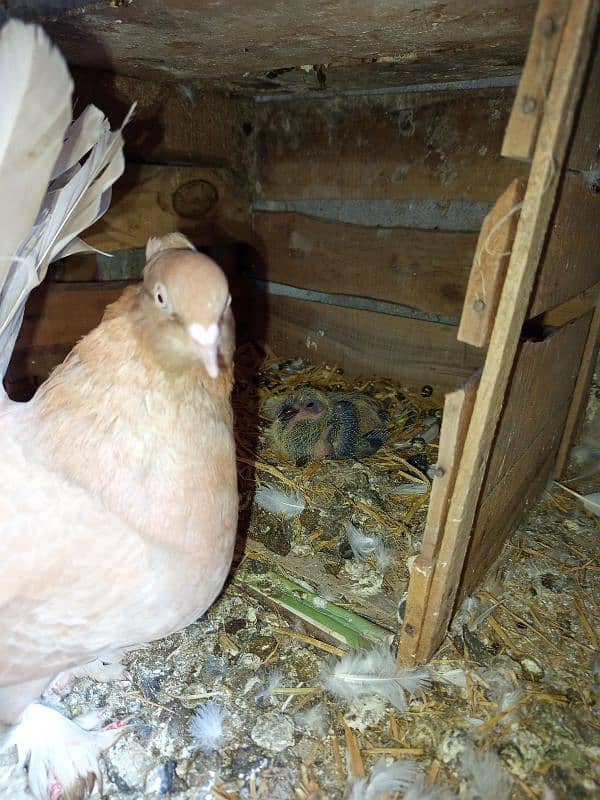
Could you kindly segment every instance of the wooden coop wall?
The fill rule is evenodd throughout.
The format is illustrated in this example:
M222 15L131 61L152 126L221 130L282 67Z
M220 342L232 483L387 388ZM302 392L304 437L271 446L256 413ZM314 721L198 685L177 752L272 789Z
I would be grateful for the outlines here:
M423 547L412 571L399 657L408 662L427 660L440 644L455 606L478 586L526 509L538 498L549 477L561 473L580 417L598 347L600 270L600 196L593 180L600 163L600 113L597 102L600 90L598 35L599 2L556 3L542 1L538 10L530 52L503 147L506 156L531 161L526 189L513 183L500 198L482 229L466 299L479 296L484 338L476 332L472 306L465 305L460 337L489 345L483 371L464 388L447 396L439 452L439 474L434 480ZM522 97L532 97L537 90L540 100L535 123L521 126ZM481 273L486 275L492 318L490 326L482 296ZM540 87L540 52L553 52L549 62L544 64L546 86ZM541 47L539 38L556 37L557 43ZM543 24L553 7L552 26ZM508 221L520 212L518 225Z
M201 246L219 246L231 279L240 339L255 337L283 356L338 363L350 374L380 374L417 388L430 383L438 395L463 383L484 361L480 350L455 339L480 223L504 186L514 177L526 174L526 166L499 156L516 88L514 77L491 78L488 87L457 81L438 91L411 86L392 92L329 97L232 97L213 92L202 96L173 85L76 70L76 106L93 101L107 111L116 126L133 100L139 105L126 134L127 171L115 188L110 212L85 236L91 245L117 255L113 260L86 255L69 258L30 304L8 379L14 382L26 376L40 379L99 318L104 301L117 295L122 286L105 282L137 277L143 263L140 252L148 236L179 228Z

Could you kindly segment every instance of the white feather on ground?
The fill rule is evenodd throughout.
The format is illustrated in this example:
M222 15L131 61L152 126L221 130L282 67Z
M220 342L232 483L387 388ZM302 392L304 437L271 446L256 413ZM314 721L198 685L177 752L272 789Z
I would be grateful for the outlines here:
M195 748L199 749L207 753L216 749L223 742L224 736L223 726L224 716L224 710L214 701L209 701L198 707L189 725L189 731L192 737Z
M511 794L513 782L512 778L502 765L498 756L493 751L477 751L472 747L466 747L463 753L461 767L461 771L467 782L467 795L470 800L509 800Z
M323 703L319 703L304 710L297 712L294 716L294 721L305 730L320 738L326 735L329 728L329 718L325 707Z
M388 765L384 759L380 759L375 765L369 777L356 780L351 786L348 800L374 800L386 796L392 796L399 792L405 792L417 779L421 773L419 766L412 760L395 761Z
M269 484L265 484L256 490L255 499L258 505L263 509L272 513L281 515L287 518L293 518L300 515L304 510L306 506L305 500L296 492L285 492L277 489Z
M377 546L374 555L377 566L381 572L385 572L391 564L393 556L393 550L385 545L381 540Z
M430 673L427 668L419 667L408 669L400 669L391 653L387 650L378 648L366 653L352 653L343 657L331 667L325 669L320 677L324 688L332 694L350 702L361 697L375 694L386 699L400 711L404 711L407 707L406 695L421 694L430 684Z
M282 671L278 669L273 669L268 675L263 687L255 696L255 700L263 700L272 699L274 692L282 686L284 677Z
M359 531L351 522L346 523L346 531L349 544L356 559L360 560L374 554L380 541L378 537L364 534Z

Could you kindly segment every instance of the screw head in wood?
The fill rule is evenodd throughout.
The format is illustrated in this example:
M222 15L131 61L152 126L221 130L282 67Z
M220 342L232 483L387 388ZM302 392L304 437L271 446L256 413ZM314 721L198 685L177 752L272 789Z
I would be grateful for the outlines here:
M535 112L537 105L537 100L533 97L527 94L523 99L522 105L522 109L523 113L528 114Z
M485 302L480 298L478 298L473 302L472 307L474 311L478 313L482 313L485 310L486 306Z
M440 466L436 466L433 473L435 477L442 478L446 474L444 468Z
M414 636L416 631L413 625L409 623L407 623L404 628L406 634L410 636Z

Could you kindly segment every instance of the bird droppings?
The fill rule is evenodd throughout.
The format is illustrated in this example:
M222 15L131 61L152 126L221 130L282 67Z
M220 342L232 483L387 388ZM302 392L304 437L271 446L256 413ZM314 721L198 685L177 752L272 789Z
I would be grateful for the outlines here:
M291 719L279 713L269 712L258 719L251 731L251 738L257 745L265 750L278 753L290 747L294 744L294 725Z
M384 382L346 384L342 375L326 370L331 381L344 381L340 388L373 392L392 404L390 442L363 462L326 461L304 468L271 459L267 449L259 450L256 477L288 494L299 491L307 505L299 515L288 519L248 501L250 528L231 581L206 616L179 633L124 656L128 679L101 684L82 674L63 693L47 692L47 700L71 716L104 707L106 719L132 718L134 728L103 756L104 797L113 800L171 797L177 800L364 800L370 776L380 759L397 770L416 761L435 787L447 787L451 798L474 798L471 769L487 765L490 752L501 791L512 783L511 800L592 798L600 793L600 740L597 713L600 690L596 632L598 585L598 521L557 490L544 496L505 545L498 566L478 592L464 604L431 667L430 686L402 712L377 695L345 700L324 691L322 674L336 664L345 651L278 605L265 603L248 582L250 576L269 584L272 572L284 575L312 594L314 609L324 610L331 601L358 612L380 605L379 622L395 621L409 575L405 562L419 550L430 483L416 470L391 460L415 451L392 447L427 427L434 400L404 393ZM364 536L379 537L396 548L391 576L377 571L376 560L341 557L339 547L346 540L349 522ZM288 391L290 382L316 378L303 363L273 362L258 378L263 396ZM223 710L223 739L216 749L205 752L194 741L191 727L198 710L212 704ZM0 766L0 800L30 800L21 771L4 757ZM392 495L402 482L426 487L426 494ZM284 557L273 551L275 530L292 546ZM381 581L379 593L364 596L361 580ZM242 471L242 494L250 491L252 470ZM426 444L422 454L433 463L436 443ZM399 524L416 507L407 526ZM272 682L266 697L257 697Z

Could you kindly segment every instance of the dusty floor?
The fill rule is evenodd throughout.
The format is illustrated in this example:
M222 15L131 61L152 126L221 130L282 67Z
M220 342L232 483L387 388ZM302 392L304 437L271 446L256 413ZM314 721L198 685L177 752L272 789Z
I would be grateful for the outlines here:
M275 461L262 452L258 480L288 492L298 487L307 505L298 516L287 518L250 505L250 538L245 545L241 568L207 616L184 631L125 657L130 679L107 684L81 677L63 697L50 693L47 699L73 715L104 706L109 718L133 717L136 726L105 755L105 797L262 798L273 800L381 797L358 780L380 760L416 760L439 793L413 790L412 799L451 796L467 798L580 798L600 796L600 664L597 627L599 523L559 489L545 495L505 547L496 572L460 612L437 658L430 664L426 688L399 711L377 695L348 702L323 690L324 673L343 653L324 636L281 612L277 602L266 605L256 595L269 583L270 568L302 581L303 587L371 618L384 633L393 627L408 580L407 560L418 551L426 513L426 494L392 495L395 485L427 483L427 465L435 459L435 444L423 444L418 435L436 420L435 402L399 394L382 384L361 387L391 401L393 436L381 452L361 463L337 462L302 469ZM394 556L391 566L353 557L346 544L346 523L383 540ZM223 712L222 735L214 748L191 732L196 711L213 702ZM496 790L482 787L469 771L473 748L497 754ZM0 798L25 798L22 776L15 766L0 767ZM274 368L261 379L261 401L271 393L282 373ZM251 471L241 482L243 501L252 501ZM287 376L294 385L300 366L287 365ZM599 482L597 474L587 480L588 492ZM484 771L493 772L484 756L478 756ZM409 441L410 446L391 451L395 443Z

